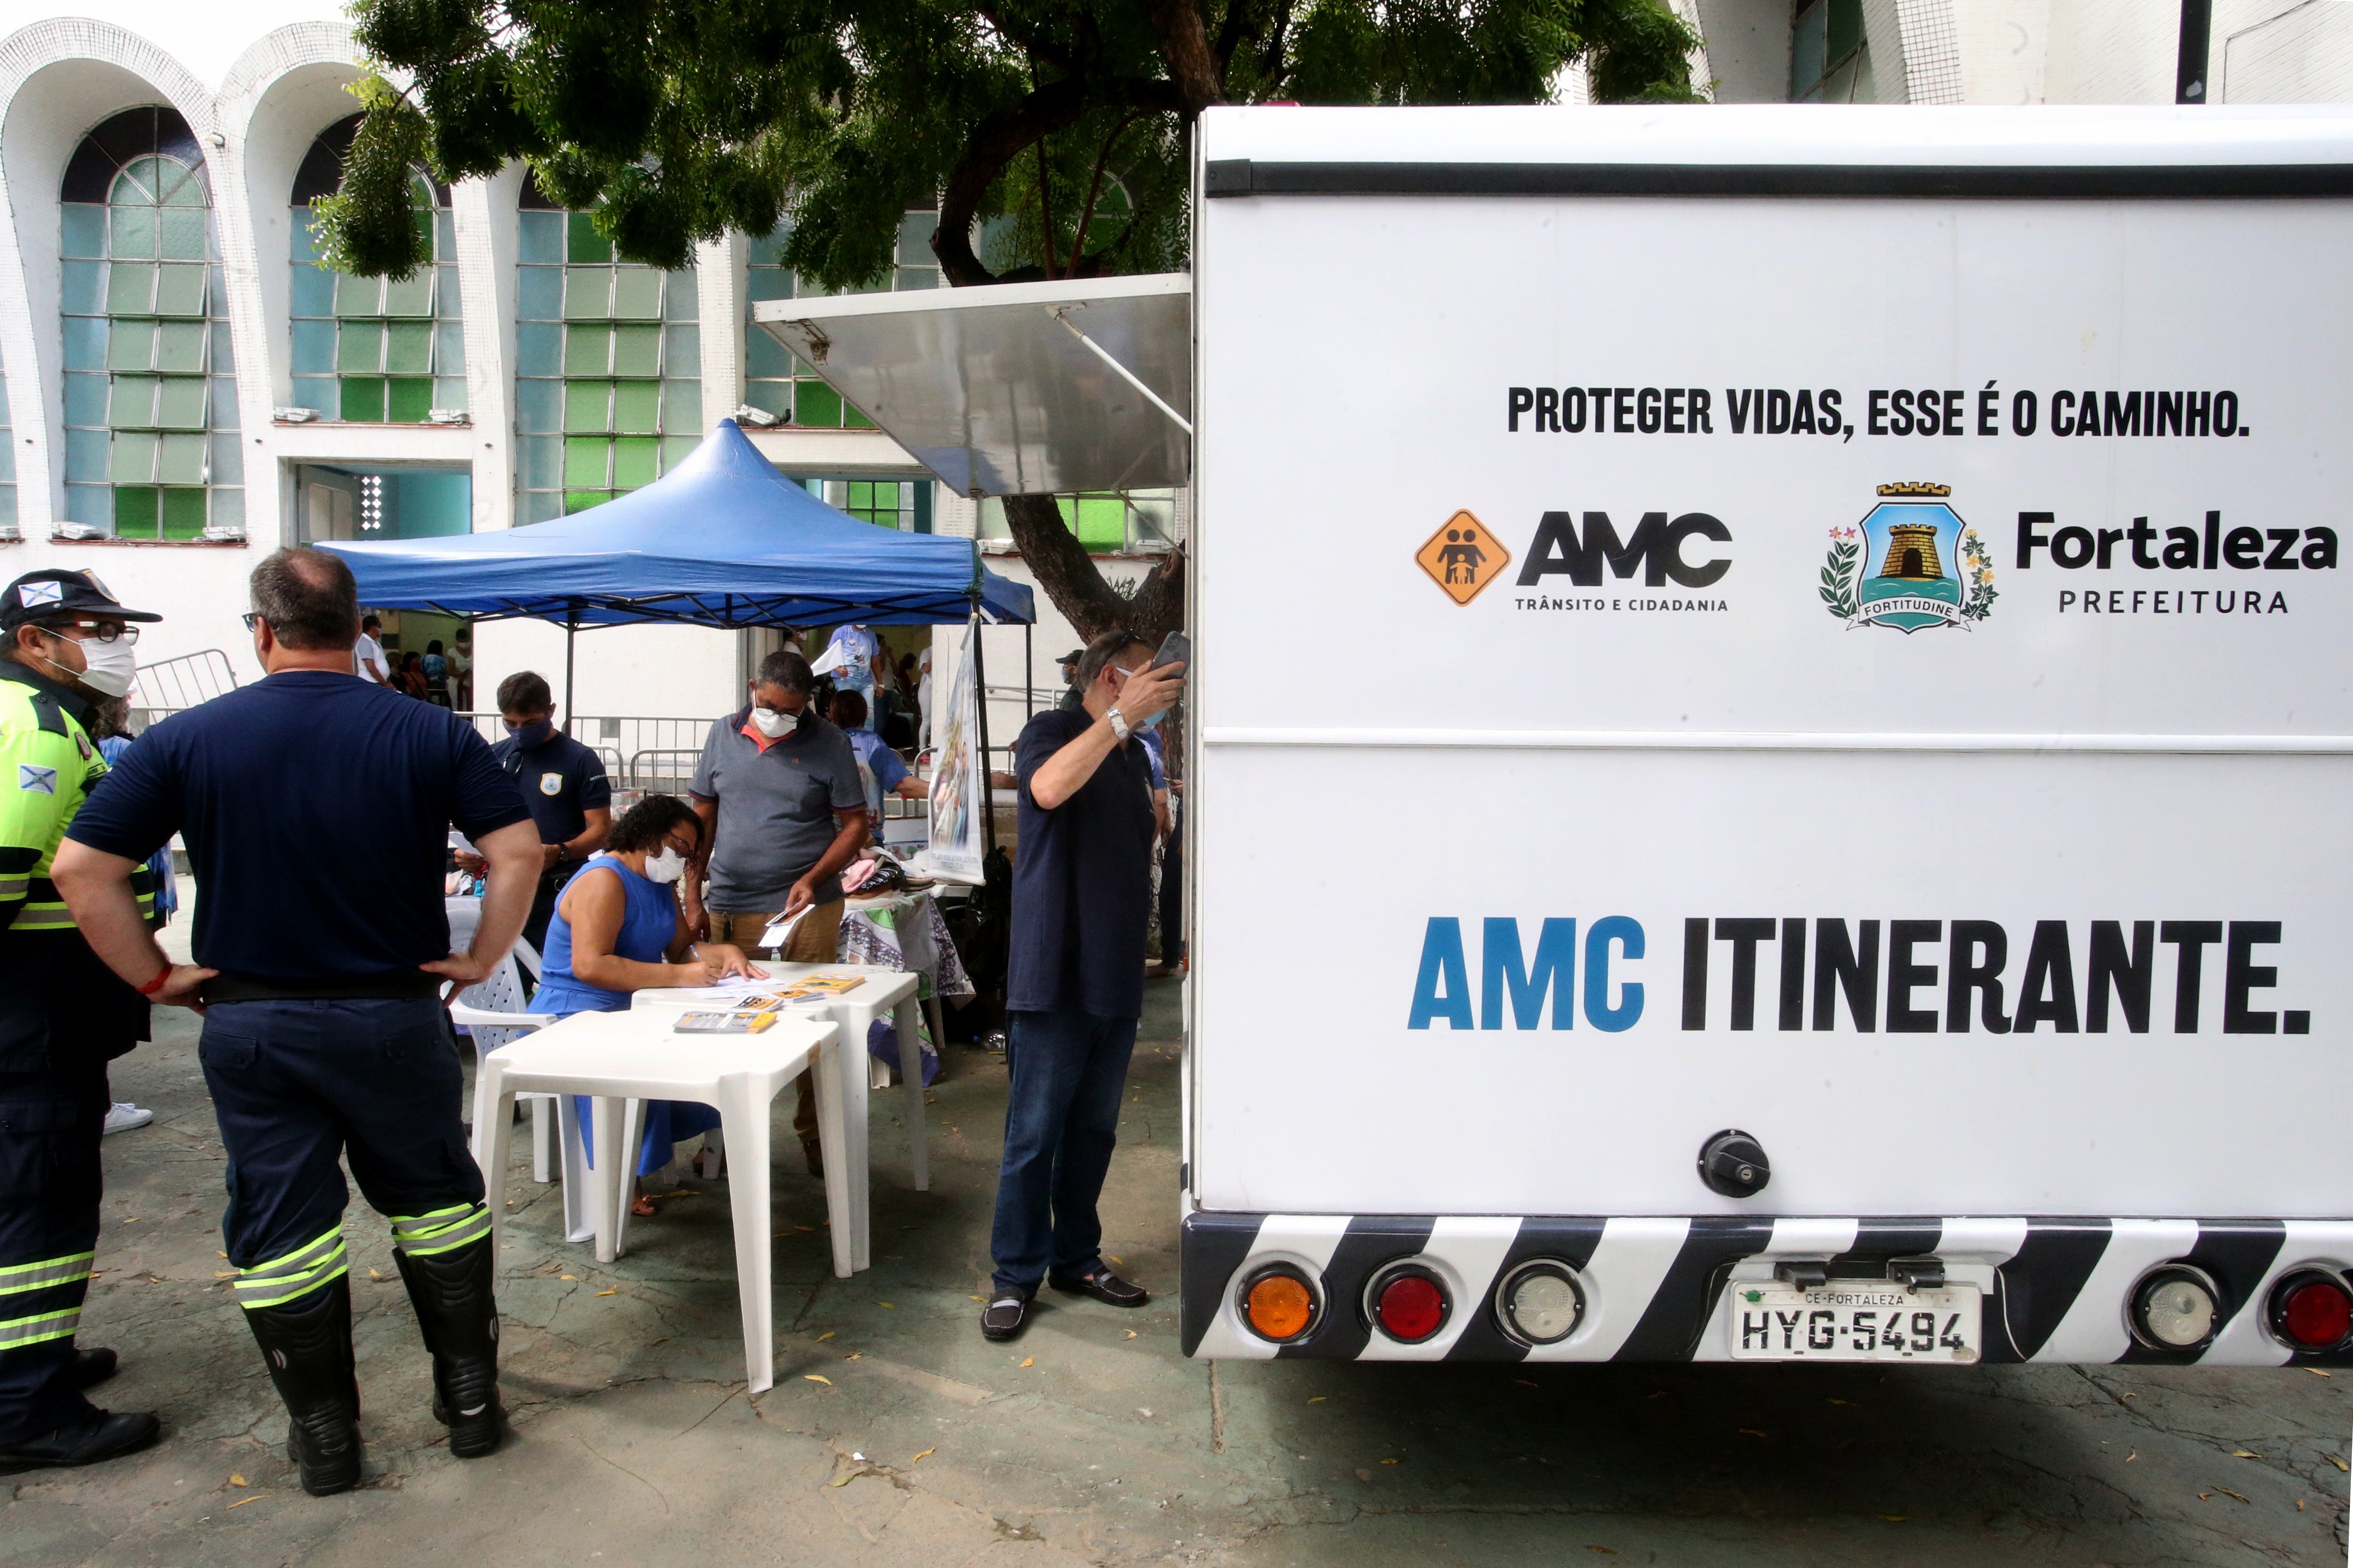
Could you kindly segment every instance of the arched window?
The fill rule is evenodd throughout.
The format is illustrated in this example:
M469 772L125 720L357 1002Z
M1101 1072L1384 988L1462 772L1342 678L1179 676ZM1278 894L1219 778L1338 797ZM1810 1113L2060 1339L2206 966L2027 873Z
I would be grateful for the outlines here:
M334 193L361 118L355 113L318 135L293 182L290 232L292 398L295 405L310 408L324 419L364 423L421 423L436 410L463 411L467 406L463 332L455 257L454 226L446 192L420 176L412 183L415 217L431 260L407 279L395 282L333 272L320 263L311 233L312 202Z
M5 366L0 366L0 542L19 539L14 461L14 443L11 435Z
M202 149L178 112L161 107L130 110L105 121L85 138L68 164L60 194L68 531L154 541L242 536L244 514L234 363Z
M751 306L764 300L788 300L812 290L801 289L794 274L782 264L782 249L790 234L789 226L781 226L769 235L750 239L744 326L745 402L786 424L824 428L871 428L871 422L796 358L750 316ZM934 212L909 212L902 222L893 269L864 292L939 288L941 272L928 239L937 221Z
M612 245L595 231L588 214L554 208L528 178L520 202L516 386L518 522L536 521L591 507L649 483L693 450L703 434L695 272L670 272L617 260Z

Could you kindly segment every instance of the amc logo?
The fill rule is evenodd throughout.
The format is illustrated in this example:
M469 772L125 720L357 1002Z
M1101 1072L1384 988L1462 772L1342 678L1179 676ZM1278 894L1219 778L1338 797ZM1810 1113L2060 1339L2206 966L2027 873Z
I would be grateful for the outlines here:
M1547 575L1566 575L1574 586L1600 586L1605 574L1629 580L1639 573L1645 586L1708 587L1725 577L1733 563L1722 558L1693 559L1695 540L1727 544L1733 537L1725 524L1707 513L1690 512L1671 518L1664 510L1646 512L1622 541L1608 512L1586 511L1580 522L1566 510L1543 513L1516 580L1521 586L1539 585ZM1472 512L1458 510L1415 552L1416 563L1459 605L1468 605L1490 583L1502 578L1514 555Z

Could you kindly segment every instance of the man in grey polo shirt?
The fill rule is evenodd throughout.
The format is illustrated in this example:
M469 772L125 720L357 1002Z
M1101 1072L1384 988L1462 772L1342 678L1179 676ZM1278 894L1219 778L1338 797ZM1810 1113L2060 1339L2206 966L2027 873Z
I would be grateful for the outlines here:
M844 901L839 874L866 841L865 795L854 750L845 733L810 710L811 667L799 654L776 651L764 658L751 684L751 705L713 724L690 788L692 805L702 823L703 864L691 868L682 881L685 917L701 936L751 951L762 945L762 933L775 920L806 912L777 955L786 963L836 963ZM812 1175L822 1172L812 1079L802 1075L795 1121Z

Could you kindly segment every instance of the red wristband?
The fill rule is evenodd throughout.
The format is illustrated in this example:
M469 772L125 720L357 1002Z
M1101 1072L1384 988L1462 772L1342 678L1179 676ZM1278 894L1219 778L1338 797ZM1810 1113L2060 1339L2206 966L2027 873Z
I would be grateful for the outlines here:
M143 996L152 997L164 986L174 971L174 966L167 963L166 967L146 984L138 987L139 994Z

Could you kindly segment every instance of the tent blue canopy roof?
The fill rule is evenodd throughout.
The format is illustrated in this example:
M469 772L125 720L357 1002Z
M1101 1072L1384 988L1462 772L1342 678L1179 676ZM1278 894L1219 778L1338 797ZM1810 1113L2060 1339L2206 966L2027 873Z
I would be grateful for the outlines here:
M761 456L732 419L724 419L682 464L649 486L578 514L516 528L425 540L321 542L351 564L364 605L423 609L474 619L535 618L586 626L651 622L730 627L838 624L930 625L961 623L977 604L987 619L1006 624L1035 620L1030 588L985 570L973 540L898 532L860 521L815 498Z

